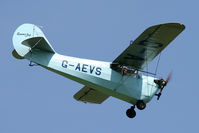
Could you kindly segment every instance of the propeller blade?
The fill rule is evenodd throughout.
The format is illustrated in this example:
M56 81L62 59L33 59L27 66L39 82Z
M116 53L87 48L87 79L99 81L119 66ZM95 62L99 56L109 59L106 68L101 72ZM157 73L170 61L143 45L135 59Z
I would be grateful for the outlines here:
M171 71L168 76L166 80L166 82L167 84L170 80L172 76L172 73L174 72Z

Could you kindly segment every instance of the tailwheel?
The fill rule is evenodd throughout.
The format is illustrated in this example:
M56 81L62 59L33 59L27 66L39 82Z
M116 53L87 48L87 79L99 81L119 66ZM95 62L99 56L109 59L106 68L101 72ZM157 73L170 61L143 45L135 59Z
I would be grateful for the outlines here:
M142 110L146 108L146 103L142 100L138 100L136 104L136 107L140 110Z
M136 111L134 110L135 106L132 106L131 108L126 111L126 115L130 118L134 118L136 115Z

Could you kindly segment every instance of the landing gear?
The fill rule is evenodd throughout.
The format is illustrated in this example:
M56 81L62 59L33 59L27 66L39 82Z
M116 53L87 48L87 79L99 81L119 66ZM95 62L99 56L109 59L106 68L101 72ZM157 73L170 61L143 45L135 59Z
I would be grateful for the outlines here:
M137 105L134 105L129 109L126 111L126 115L130 118L134 118L136 115L135 106L140 110L142 110L146 108L146 103L142 100L138 100L136 104Z
M136 107L140 110L141 110L145 109L146 105L146 102L145 104L143 100L138 100L136 104Z
M135 108L135 106L132 106L131 108L126 111L126 115L130 118L134 118L136 115L136 111L134 110Z

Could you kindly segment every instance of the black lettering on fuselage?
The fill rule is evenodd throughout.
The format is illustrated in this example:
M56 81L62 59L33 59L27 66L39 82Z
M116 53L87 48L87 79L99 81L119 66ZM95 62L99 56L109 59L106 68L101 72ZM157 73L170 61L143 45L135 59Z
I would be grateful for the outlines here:
M62 67L67 68L68 61L64 60L63 59L62 66Z
M92 74L95 68L95 66L91 66L90 64L90 74Z
M79 70L80 72L80 63L78 63L75 69L75 70Z
M95 74L97 75L101 75L101 69L102 68L98 67L97 66Z
M62 67L64 68L68 68L68 66L71 70L72 68L70 67L74 67L73 70L74 70L75 67L75 72L76 71L78 71L86 73L95 74L99 76L100 75L101 75L102 68L86 64L82 64L78 63L76 66L72 64L69 64L68 61L64 60L62 62Z
M88 65L87 64L83 64L82 68L82 72L87 72L87 69Z

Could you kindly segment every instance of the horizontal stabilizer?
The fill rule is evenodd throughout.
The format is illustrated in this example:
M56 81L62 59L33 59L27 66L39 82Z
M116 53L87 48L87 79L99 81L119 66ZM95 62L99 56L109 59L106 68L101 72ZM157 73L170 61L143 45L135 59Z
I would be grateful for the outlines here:
M74 95L74 98L79 101L81 101L87 103L87 102L96 104L100 104L108 98L109 96L102 93L98 91L93 89L86 86L84 87Z
M17 59L23 59L25 58L21 56L15 51L17 50L13 50L12 54L14 58L15 57Z
M43 50L49 52L55 53L55 51L53 49L48 43L45 39L46 38L40 37L32 37L34 38L30 38L28 39L23 41L22 44L27 46L31 48L32 49L38 49Z

